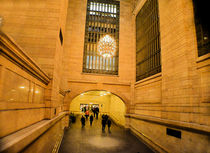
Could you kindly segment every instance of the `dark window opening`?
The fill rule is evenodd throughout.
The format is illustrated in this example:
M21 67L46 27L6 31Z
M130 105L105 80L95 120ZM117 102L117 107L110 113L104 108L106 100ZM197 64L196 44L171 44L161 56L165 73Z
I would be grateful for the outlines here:
M60 31L59 36L61 44L62 46L63 43L63 36L61 28Z
M176 130L168 128L166 130L166 134L172 136L177 137L175 138L180 138L181 140L181 131Z
M197 39L198 52L198 56L201 56L210 53L210 23L208 17L210 13L210 11L208 7L209 6L208 1L202 0L193 0L194 8L194 13L195 23Z
M158 1L156 0L147 0L142 8L136 17L136 81L138 81L158 73L161 72L161 52L160 41L159 22L159 18Z

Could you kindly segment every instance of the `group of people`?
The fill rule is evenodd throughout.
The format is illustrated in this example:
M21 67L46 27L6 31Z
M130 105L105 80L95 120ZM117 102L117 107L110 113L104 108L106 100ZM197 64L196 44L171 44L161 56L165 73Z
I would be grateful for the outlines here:
M98 107L94 107L93 109L92 107L92 111L94 114L94 118L95 116L97 120L98 119L99 109Z
M111 132L110 129L111 125L111 121L108 116L109 115L104 115L103 113L102 118L102 131L105 132L106 123L108 127L108 131Z
M110 129L111 125L111 121L108 116L109 115L104 115L103 113L102 118L102 132L105 132L106 124L108 127L108 131L111 132ZM86 119L85 118L82 114L81 120L82 128L86 127L85 126L85 123L89 116L89 114L85 113ZM92 123L94 118L92 114L91 114L89 119L90 123L90 126L92 126ZM97 116L96 117L97 119Z
M86 119L85 118L82 114L81 120L82 128L85 126L85 120L87 120L89 115L87 116L85 113ZM93 115L91 113L90 117L89 122L90 120L90 125L92 126L93 119Z

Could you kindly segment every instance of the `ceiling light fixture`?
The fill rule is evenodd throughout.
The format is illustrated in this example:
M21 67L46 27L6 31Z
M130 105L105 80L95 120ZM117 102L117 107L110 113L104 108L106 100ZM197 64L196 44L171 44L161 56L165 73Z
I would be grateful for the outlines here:
M109 57L107 58L114 56L116 51L116 43L114 39L110 36L109 35L105 35L104 37L99 40L98 47L98 51L100 55L104 57Z

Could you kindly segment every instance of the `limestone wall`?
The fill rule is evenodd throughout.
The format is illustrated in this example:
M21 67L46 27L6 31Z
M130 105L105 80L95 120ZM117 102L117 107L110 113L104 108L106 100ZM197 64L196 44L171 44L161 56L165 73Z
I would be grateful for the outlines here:
M106 90L116 94L120 93L120 97L124 98L128 103L131 99L130 94L131 93L130 86L133 79L134 73L134 69L133 65L134 61L134 36L133 29L134 31L132 16L132 3L128 0L124 0L120 1L120 26L119 49L119 73L117 76L107 75L102 75L82 73L83 58L84 44L85 28L86 16L86 12L87 0L69 0L68 11L67 15L66 28L65 42L64 49L64 65L63 69L65 78L68 82L68 87L72 92L67 96L70 96L66 99L66 103L68 103L77 95L83 92L90 90ZM66 107L69 108L69 106Z
M210 93L209 78L209 54L198 58L196 37L194 21L193 6L191 0L174 0L176 1L159 0L160 33L161 47L162 72L148 78L141 80L134 84L134 104L131 112L136 115L130 118L130 128L148 143L161 152L172 152L176 153L187 152L207 152L210 150L209 145L209 131L210 133L209 122L210 118L209 105L210 100L209 97ZM182 132L181 139L171 136L166 134L166 128L168 127ZM134 13L136 16L145 2L145 0L140 0L135 3Z
M110 106L109 111L109 115L115 122L116 123L122 126L125 126L125 120L126 108L124 102L118 97L114 95L111 95L110 98L110 103L109 108Z
M44 152L48 153L52 152L53 153L58 152L58 150L60 146L64 132L64 128L68 126L68 113L66 112L61 112L63 113L59 113L59 115L50 120L43 120L34 124L24 128L16 132L4 137L0 139L0 144L1 144L0 148L0 152L12 152L10 153L17 152L32 152L30 153L39 152Z
M0 58L0 122L1 120L0 129L0 138L8 135L21 129L37 122L45 118L45 101L44 97L45 91L47 87L47 83L49 83L49 77L29 58L19 49L13 41L4 34L0 32L0 53L1 51Z
M59 90L64 88L60 86L62 86L65 84L62 78L62 66L63 46L60 41L59 35L61 29L64 39L65 32L65 28L68 0L59 0L49 1L51 0L43 1L35 1L23 0L19 1L13 0L2 0L0 3L0 13L3 20L3 24L1 28L6 34L10 35L19 46L43 69L52 79L50 84L49 89L46 95L46 99L47 107L52 107L46 111L48 111L47 118L51 118L56 115L60 112L59 99Z

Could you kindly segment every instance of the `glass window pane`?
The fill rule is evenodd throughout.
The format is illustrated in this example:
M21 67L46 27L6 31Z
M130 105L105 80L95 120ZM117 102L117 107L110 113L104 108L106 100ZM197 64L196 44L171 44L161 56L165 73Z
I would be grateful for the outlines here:
M116 15L110 14L110 13L114 12L114 8L115 6L115 13L120 3L115 1L112 5L110 0L108 4L106 1L102 2L99 3L98 1L88 0L88 5L89 3L90 7L87 11L88 11L87 14L91 14L86 17L86 26L85 41L85 45L84 54L85 57L83 62L85 62L83 72L90 73L95 73L112 74L116 74L118 73L118 69L113 69L113 56L110 51L106 52L108 50L99 50L99 47L98 47L100 39L108 35L111 37L115 36L114 40L114 41L118 42L115 45L117 49L115 52L119 52L119 45L118 41L119 35L119 29L116 30L116 27L119 27L119 18L119 14L114 14ZM110 16L115 17L113 16L118 17L118 18L111 18L110 20ZM119 61L115 60L115 64L119 63L117 62ZM108 42L111 44L114 42Z

